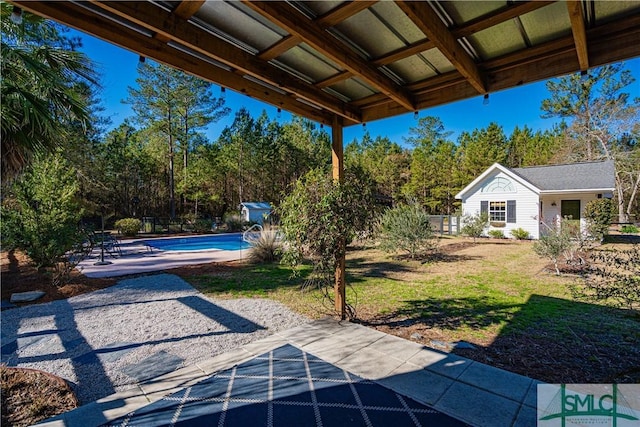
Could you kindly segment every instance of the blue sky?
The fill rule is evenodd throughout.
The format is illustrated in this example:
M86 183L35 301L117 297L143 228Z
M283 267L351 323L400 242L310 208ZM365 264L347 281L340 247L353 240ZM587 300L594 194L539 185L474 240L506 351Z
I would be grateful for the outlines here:
M461 132L487 127L492 122L496 122L502 126L508 137L516 126L522 127L526 125L534 130L543 130L550 129L556 121L551 119L541 119L540 102L549 96L543 81L508 90L491 93L489 105L483 105L482 95L469 99L420 111L420 117L435 116L441 119L447 131L453 132L452 137L454 141ZM133 114L130 106L120 101L128 97L127 86L136 86L138 55L85 34L72 31L72 35L79 35L83 42L82 50L97 64L102 76L102 100L105 112L112 120L112 127L116 127ZM360 125L349 126L344 129L344 143L350 143L354 138L361 139L366 130L374 137L387 136L393 141L402 144L409 133L409 129L418 125L413 113L368 123L364 127ZM232 123L235 112L245 106L256 118L264 109L271 118L277 118L276 107L234 92L227 89L226 103L232 110L231 114L214 124L210 125L206 133L209 139L215 140L224 128ZM640 96L640 57L626 62L626 68L630 69L636 79L634 86L630 89L632 97ZM290 115L283 110L280 120L289 121ZM219 96L219 88L214 85L213 94Z

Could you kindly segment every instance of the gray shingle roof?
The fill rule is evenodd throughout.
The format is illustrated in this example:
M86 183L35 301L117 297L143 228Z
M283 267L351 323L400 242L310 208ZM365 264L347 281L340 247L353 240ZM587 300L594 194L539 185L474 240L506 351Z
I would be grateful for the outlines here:
M612 190L615 186L615 170L613 161L607 160L608 161L590 162L560 165L554 165L519 168L513 168L512 171L538 188L542 191L567 190L579 190L608 189Z

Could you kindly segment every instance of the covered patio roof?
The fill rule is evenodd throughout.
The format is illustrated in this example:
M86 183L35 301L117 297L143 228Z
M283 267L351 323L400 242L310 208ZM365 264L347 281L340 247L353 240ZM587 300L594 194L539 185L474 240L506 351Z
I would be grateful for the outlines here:
M93 35L127 49L291 112L325 124L346 126L385 118L590 68L640 55L640 2L636 1L378 1L186 1L11 1L24 9Z

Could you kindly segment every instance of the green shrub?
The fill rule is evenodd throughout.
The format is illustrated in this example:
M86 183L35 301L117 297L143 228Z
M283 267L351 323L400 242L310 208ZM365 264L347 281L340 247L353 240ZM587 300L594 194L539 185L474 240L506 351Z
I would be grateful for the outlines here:
M489 236L493 238L500 239L504 239L505 237L504 232L501 230L489 230L488 233Z
M280 232L275 228L270 226L266 226L258 233L247 234L247 240L253 246L250 255L250 259L255 262L262 263L278 261L282 255L283 244Z
M237 232L242 231L244 226L244 222L241 216L236 213L231 214L227 214L224 219L225 226L228 232Z
M400 206L387 210L383 215L380 222L381 249L388 252L407 251L412 259L419 255L436 250L438 244L438 240L431 227L429 216L425 210L416 202L412 202L409 204Z
M620 232L622 233L631 234L636 234L640 232L640 228L634 225L625 225L620 228Z
M201 219L197 219L192 222L192 231L195 233L205 233L210 232L212 228L212 224L211 220Z
M466 235L473 238L474 244L477 238L481 237L488 225L489 221L488 214L483 212L482 214L468 215L463 216L463 226L461 230L462 234Z
M9 193L3 193L1 231L3 249L20 249L40 268L53 268L52 280L55 285L64 285L72 269L84 257L83 242L87 236L78 226L82 213L77 197L79 188L75 172L60 155L51 155L44 159L37 159L12 186Z
M589 267L584 276L584 282L573 287L572 292L575 297L591 301L602 302L630 309L640 308L640 246L635 244L629 249L599 250L591 250Z
M143 223L139 219L135 218L123 218L115 222L115 227L121 234L125 236L130 237L136 236L141 229Z
M613 203L610 199L602 198L593 200L587 203L584 210L584 216L587 226L588 232L595 238L601 240L608 232L611 223L614 217L614 207Z
M530 238L530 233L522 228L511 229L510 233L515 239L520 240L525 240Z
M168 225L166 230L170 233L179 233L183 231L183 227L181 223L182 222L175 221L171 221Z
M305 258L312 260L314 266L312 275L308 281L308 286L329 287L333 285L336 269L345 255L347 243L358 233L373 226L375 210L372 181L358 170L346 169L343 183L335 182L327 171L320 169L314 169L298 180L290 193L282 202L277 213L280 214L281 227L287 242L287 249L284 255L284 261L295 266Z
M541 257L550 259L554 264L557 276L561 274L558 266L561 255L562 256L567 252L571 251L574 244L572 240L572 236L568 227L548 226L547 232L542 235L539 240L533 244L533 249L536 254Z

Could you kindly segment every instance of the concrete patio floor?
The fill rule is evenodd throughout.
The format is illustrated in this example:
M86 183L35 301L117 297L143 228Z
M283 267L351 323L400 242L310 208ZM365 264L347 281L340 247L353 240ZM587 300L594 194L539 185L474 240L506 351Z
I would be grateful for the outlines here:
M136 388L112 395L65 413L42 424L46 426L86 427L97 426L109 423L202 381L215 374L241 364L275 349L290 345L346 371L367 380L372 380L391 390L472 426L483 427L534 426L536 422L537 381L461 357L439 351L353 323L341 322L327 318L277 333L233 351L139 384ZM300 425L316 425L314 419L300 421ZM256 420L255 425L270 425L266 420ZM171 418L165 421L171 425Z

